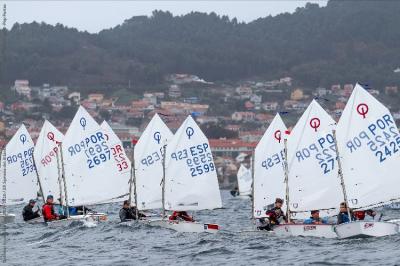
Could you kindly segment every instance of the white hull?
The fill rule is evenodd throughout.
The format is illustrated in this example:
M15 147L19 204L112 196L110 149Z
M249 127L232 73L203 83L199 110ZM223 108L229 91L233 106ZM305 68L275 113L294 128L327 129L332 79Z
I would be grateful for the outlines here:
M8 214L3 215L5 214L0 214L0 224L9 223L14 223L15 221L15 214L11 214L7 213Z
M378 237L391 235L399 233L399 225L394 223L384 222L375 222L353 221L355 222L346 223L334 226L334 230L340 239L350 238L367 237Z
M277 236L283 236L287 237L292 236L316 237L325 238L337 238L337 235L334 230L334 225L326 224L282 224L273 228L273 230Z
M90 226L94 226L99 222L106 221L107 219L107 214L103 213L87 213L89 214L81 215L77 215L71 216L66 219L52 221L50 222L46 222L47 225L51 227L63 227L68 226L74 222L80 222L86 224L90 227Z
M166 220L158 219L153 219L151 220L142 220L152 226L157 226L174 230L178 232L191 233L200 233L204 232L211 233L217 233L219 230L219 226L216 224L206 224L197 222L177 221L172 221L165 219Z

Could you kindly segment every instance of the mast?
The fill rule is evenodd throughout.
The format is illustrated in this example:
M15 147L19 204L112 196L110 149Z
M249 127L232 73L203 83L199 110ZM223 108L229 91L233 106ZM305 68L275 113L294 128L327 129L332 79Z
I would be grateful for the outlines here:
M33 152L32 155L33 165L35 169L35 173L37 178L37 181L39 186L40 192L42 196L43 204L45 203L45 199L44 194L41 183L37 169L35 160Z
M336 132L335 128L332 132L335 145L335 149L337 158L338 168L338 173L340 177L342 190L345 204L347 209L349 220L350 221L352 220L351 215L350 209L349 207L347 195L345 186L344 179L339 152L338 147L336 136Z
M165 174L165 168L166 150L166 145L164 145L163 148L163 154L162 165L163 169L162 184L162 214L163 220L165 217L165 212L166 214L165 207Z
M135 209L136 218L138 221L139 217L139 213L137 199L137 191L136 186L137 188L136 181L135 160L135 158L134 153L135 147L134 145L132 153L131 168L131 175L129 189L129 198L128 200L130 205L131 203L132 187L133 185L134 200L136 208Z
M4 148L3 151L3 155L1 159L2 159L3 175L2 185L3 195L2 199L3 207L3 211L4 219L6 218L7 210L6 202L7 200L7 188L6 171L6 148ZM5 225L5 220L4 223Z
M64 184L65 202L67 213L67 217L70 217L69 210L68 198L67 191L66 181L65 174L65 167L64 163L62 147L62 143L59 144L60 150L61 163L62 173L62 180Z
M252 198L252 216L253 224L255 224L255 218L254 211L255 207L254 198L254 168L255 156L255 152L254 149L252 153L251 166L252 183L252 190L251 194Z
M60 195L60 202L62 206L64 206L64 202L62 188L62 175L60 163L60 159L59 152L61 152L59 149L56 154L57 163L58 175L58 180Z
M287 147L287 139L284 139L284 170L286 189L286 213L288 221L286 222L290 223L290 219L291 215L290 215L289 196L289 189L288 178L289 178L288 174L288 170Z

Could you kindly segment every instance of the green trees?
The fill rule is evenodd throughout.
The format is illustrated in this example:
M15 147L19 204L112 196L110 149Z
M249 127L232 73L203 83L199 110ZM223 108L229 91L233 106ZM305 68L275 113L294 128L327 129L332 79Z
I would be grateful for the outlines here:
M141 16L132 17L117 27L92 34L78 31L59 24L52 26L43 23L15 24L8 33L5 71L8 84L19 78L25 78L37 85L45 82L88 87L125 87L129 80L136 85L130 90L134 90L144 85L155 85L160 83L165 75L172 73L192 73L211 81L234 80L256 76L272 79L288 75L292 76L305 85L314 86L328 86L334 83L353 83L357 81L371 82L377 86L400 82L400 75L392 73L394 69L400 65L400 48L398 44L400 39L400 1L345 1L331 0L325 8L314 4L308 4L303 8L299 8L292 14L286 13L274 17L270 16L247 23L239 23L235 18L231 19L213 13L207 14L196 12L180 16L173 16L170 12L154 11L151 17Z

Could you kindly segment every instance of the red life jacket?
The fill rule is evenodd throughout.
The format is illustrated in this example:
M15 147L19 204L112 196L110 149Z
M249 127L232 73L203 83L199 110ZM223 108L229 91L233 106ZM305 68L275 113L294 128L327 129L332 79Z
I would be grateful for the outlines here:
M47 204L43 205L42 210L43 217L45 221L49 221L56 220L57 216L54 211L53 206L52 204Z
M353 217L354 216L356 220L364 220L365 218L365 211L354 211L353 213Z
M174 211L172 215L169 218L169 220L178 220L179 218L184 220L185 221L193 221L193 218L189 216L186 212L182 212Z

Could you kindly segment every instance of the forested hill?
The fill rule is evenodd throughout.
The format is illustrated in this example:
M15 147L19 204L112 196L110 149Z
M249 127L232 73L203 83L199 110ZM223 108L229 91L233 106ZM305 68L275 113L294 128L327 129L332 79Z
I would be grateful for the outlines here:
M276 78L288 75L308 86L326 86L333 83L361 81L381 85L400 82L400 74L395 74L392 70L400 66L400 1L347 1L331 0L325 8L311 3L304 8L299 8L292 14L286 13L274 17L270 16L247 23L238 23L237 20L215 14L193 13L181 16L174 16L167 12L155 11L151 17L133 17L117 27L102 31L98 34L91 34L59 25L53 26L35 23L27 24L15 24L11 30L7 32L6 61L4 69L7 83L17 79L29 79L33 84L50 83L94 87L125 86L130 79L134 84L158 84L165 75L171 73L192 73L211 81L240 79L259 76L267 78Z

